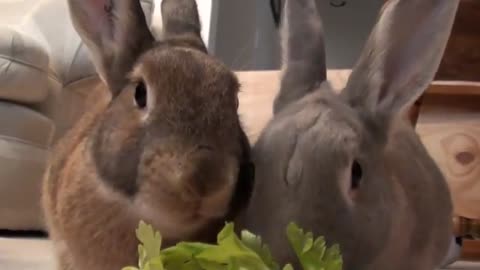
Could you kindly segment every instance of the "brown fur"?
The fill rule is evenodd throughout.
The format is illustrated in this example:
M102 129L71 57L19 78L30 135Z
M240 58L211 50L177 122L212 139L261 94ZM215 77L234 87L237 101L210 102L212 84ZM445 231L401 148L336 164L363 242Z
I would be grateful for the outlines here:
M245 193L253 179L242 171L249 162L249 145L237 114L237 96L239 85L236 76L222 64L208 54L199 34L200 29L195 0L164 0L162 6L162 15L165 21L175 21L166 25L163 39L157 42L150 36L138 0L114 1L110 9L104 7L109 2L68 0L75 27L90 50L98 71L106 86L93 90L87 102L90 109L67 135L53 149L44 182L42 203L47 224L58 258L59 270L119 270L124 266L137 264L137 242L135 230L140 220L150 223L162 233L164 247L183 240L212 242L226 219L233 218L244 205L248 197ZM141 81L146 87L146 108L139 107L136 96Z
M452 208L450 194L444 178L404 115L407 109L426 88L433 78L442 57L451 29L459 0L390 0L386 4L358 62L341 94L335 94L326 80L325 57L322 27L315 0L286 0L283 37L284 69L280 91L274 103L274 116L262 133L253 150L253 156L256 167L256 180L249 206L244 215L236 220L252 232L260 235L281 263L298 263L285 236L285 229L290 221L318 236L324 236L329 244L339 243L343 257L345 270L432 270L440 264L447 251L452 234L451 227Z

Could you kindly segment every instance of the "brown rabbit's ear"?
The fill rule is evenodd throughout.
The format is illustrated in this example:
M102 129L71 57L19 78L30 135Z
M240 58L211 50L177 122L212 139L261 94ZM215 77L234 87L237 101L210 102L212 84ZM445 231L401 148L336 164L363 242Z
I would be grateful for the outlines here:
M173 39L179 37L186 38L194 42L197 47L207 53L207 49L201 36L201 23L199 17L197 5L195 0L163 0L161 4L161 10L164 39Z
M361 55L359 60L353 70L343 94L353 107L388 115L393 115L413 103L426 89L433 80L441 61L451 32L459 2L459 0L390 0L383 8L379 20L373 30Z
M140 54L155 41L149 29L139 0L68 0L68 4L72 22L74 27L89 50L93 61L99 74L102 79L108 86L114 96L124 87L126 80L126 74L131 70L134 63Z
M283 61L283 75L281 81L280 91L275 100L274 105L274 113L278 112L287 105L301 98L313 90L321 83L326 80L326 70L325 51L323 27L315 0L286 0L281 32Z

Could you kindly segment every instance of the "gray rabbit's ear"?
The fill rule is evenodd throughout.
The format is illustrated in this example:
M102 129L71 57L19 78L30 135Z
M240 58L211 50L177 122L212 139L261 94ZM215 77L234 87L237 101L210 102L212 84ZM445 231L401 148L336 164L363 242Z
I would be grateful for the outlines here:
M179 38L191 44L188 45L194 46L207 53L207 49L201 36L201 24L198 12L197 4L195 0L163 0L161 4L161 8L164 39L170 39Z
M126 81L126 74L131 70L134 63L142 52L155 41L148 27L145 16L141 7L139 0L68 0L68 4L72 22L74 27L89 50L90 54L98 72L103 81L107 84L113 95L117 95L124 86Z
M379 20L374 28L356 65L353 70L343 94L351 105L370 111L388 115L393 115L410 105L422 94L433 80L438 69L450 36L456 13L460 0L391 0L383 7Z
M317 85L326 80L326 74L325 51L323 34L323 27L315 0L286 0L281 32L283 60L283 75L281 81L280 91L275 100L274 105L274 113L278 112L287 105L301 98L313 90Z

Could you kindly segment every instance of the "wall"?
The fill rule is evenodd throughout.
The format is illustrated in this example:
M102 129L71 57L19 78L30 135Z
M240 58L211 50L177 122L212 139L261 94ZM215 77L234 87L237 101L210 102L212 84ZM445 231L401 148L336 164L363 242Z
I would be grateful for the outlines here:
M255 4L256 0L213 0L216 7L216 13L217 17L216 21L215 38L212 42L212 52L230 66L235 69L240 69L252 66L254 58L253 58L255 35L254 36L255 26Z
M270 8L270 0L197 0L202 26L202 36L212 54L218 57L234 70L261 70L278 69L280 65L280 51L278 30L275 26ZM378 12L385 0L371 0L367 1L355 0L346 0L346 4L342 7L334 7L330 4L330 0L316 0L319 4L326 35L327 63L328 68L335 68L340 69L351 68L355 62L372 27L376 20ZM156 8L154 18L154 25L161 26L160 6L161 0L156 0ZM341 0L331 0L337 2Z
M218 18L214 44L214 53L231 67L237 70L246 70L277 69L280 65L280 52L278 32L273 23L273 19L268 0L257 1L253 0L244 0L240 1L230 0L214 0L218 5ZM351 68L363 47L364 42L377 18L377 14L385 0L371 0L367 1L353 0L348 0L345 6L338 8L331 6L329 0L318 0L326 34L327 64L328 68Z
M440 67L436 77L437 80L451 80L480 81L480 33L479 29L480 21L480 1L476 0L462 0L458 9L450 40L447 47Z
M340 69L351 68L354 64L359 55L368 36L377 19L378 12L386 0L371 0L367 1L351 0L347 0L345 6L337 8L330 5L330 1L321 0L320 11L324 25L326 39L327 61L327 67Z

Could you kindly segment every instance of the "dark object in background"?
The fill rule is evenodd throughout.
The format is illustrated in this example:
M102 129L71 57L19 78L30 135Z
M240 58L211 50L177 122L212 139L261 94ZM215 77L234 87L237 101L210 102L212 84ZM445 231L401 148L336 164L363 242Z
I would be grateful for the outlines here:
M280 26L282 10L284 3L282 0L270 0L270 4L272 12L273 19L275 24L277 28ZM330 0L330 5L334 7L342 7L346 5L348 1L344 0Z
M459 237L472 238L470 239L480 240L480 220L476 220L457 216L456 215L453 219L454 227L454 234Z
M331 0L330 3L331 6L336 7L342 7L346 5L347 3L347 1L345 0Z
M478 26L480 25L480 1L476 0L462 0L458 10L450 39L439 69L434 80L447 80L470 81L480 81L480 31Z
M283 5L283 1L281 0L270 0L270 5L274 22L277 28L280 26L280 22Z
M454 233L457 237L458 244L462 247L460 257L461 259L473 261L480 261L480 220L475 220L457 216L453 218L454 229Z

